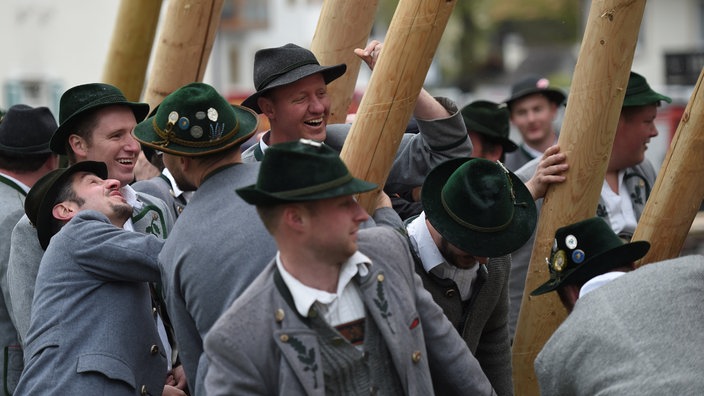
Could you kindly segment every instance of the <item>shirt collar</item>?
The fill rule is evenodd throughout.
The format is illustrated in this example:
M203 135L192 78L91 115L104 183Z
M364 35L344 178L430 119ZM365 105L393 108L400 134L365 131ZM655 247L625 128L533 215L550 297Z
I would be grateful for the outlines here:
M345 287L358 274L363 277L367 275L372 264L370 258L359 252L355 252L341 267L338 279L337 289L336 293L331 293L310 287L302 283L287 271L282 264L280 257L280 252L276 253L276 264L278 269L285 284L289 290L293 299L296 309L301 316L308 317L311 308L316 301L324 304L328 304L335 300Z
M171 188L175 197L179 197L183 192L178 186L173 176L166 166L161 173L170 181Z
M26 184L15 178L4 173L0 172L1 175L9 180L10 180L16 184L26 192L27 194L30 189L30 187L26 185Z
M430 272L434 268L445 262L444 258L437 247L427 227L425 213L421 212L415 219L408 224L407 230L411 240L412 247L418 255L426 272Z

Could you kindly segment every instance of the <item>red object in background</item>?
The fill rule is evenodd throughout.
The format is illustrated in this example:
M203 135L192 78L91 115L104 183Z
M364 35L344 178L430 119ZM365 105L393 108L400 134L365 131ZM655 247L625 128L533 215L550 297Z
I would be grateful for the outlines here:
M677 104L678 105L672 104L667 107L665 116L667 120L669 129L669 137L668 144L671 144L673 138L676 132L683 114L685 110L686 106Z

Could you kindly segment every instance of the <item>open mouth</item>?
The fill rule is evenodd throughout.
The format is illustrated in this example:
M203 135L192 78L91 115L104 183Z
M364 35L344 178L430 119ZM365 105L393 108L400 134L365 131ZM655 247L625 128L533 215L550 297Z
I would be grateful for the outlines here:
M305 124L313 127L317 127L323 124L323 118L319 118L317 119L316 119L304 121Z
M128 165L130 166L134 164L134 163L133 159L128 159L124 158L122 159L118 159L117 162L123 165Z

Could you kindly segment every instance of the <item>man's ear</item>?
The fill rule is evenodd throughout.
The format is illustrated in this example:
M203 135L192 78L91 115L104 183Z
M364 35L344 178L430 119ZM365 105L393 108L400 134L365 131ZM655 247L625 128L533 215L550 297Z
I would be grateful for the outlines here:
M55 219L66 222L75 216L78 212L79 207L75 202L69 201L64 201L55 205L52 210L52 214Z
M288 204L284 209L282 215L282 222L288 227L297 231L302 231L307 223L307 212L302 205L294 204Z
M261 97L257 98L257 103L261 111L266 117L271 119L275 116L273 102L271 99L266 97L260 96Z
M87 143L85 139L75 134L71 134L68 138L68 141L72 150L76 155L77 158L85 158L87 155Z

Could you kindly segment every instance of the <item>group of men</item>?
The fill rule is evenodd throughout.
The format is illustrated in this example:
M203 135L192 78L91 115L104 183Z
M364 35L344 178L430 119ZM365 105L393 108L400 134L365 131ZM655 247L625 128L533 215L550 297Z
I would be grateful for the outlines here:
M170 94L150 113L146 104L127 101L118 89L106 84L85 84L67 90L61 98L58 126L47 109L13 106L0 124L0 198L12 209L3 220L4 243L0 245L4 306L0 311L3 330L5 392L23 395L61 393L197 395L266 394L512 394L510 350L510 281L514 269L510 255L530 240L537 220L536 199L542 198L549 184L565 181L566 157L555 145L555 131L539 137L538 129L554 128L552 122L534 121L536 113L553 117L565 97L541 78L518 84L506 106L486 101L474 102L460 110L452 101L420 92L414 113L419 132L404 134L384 188L353 177L338 156L350 125L327 125L330 103L326 86L345 72L345 65L321 66L310 51L292 44L257 51L254 67L255 92L239 106L229 104L211 85L191 82ZM621 267L627 268L648 249L644 241L623 245L617 231L597 217L559 231L550 260L551 278L537 293L555 290L578 311L577 296L591 278ZM623 106L647 107L647 115L624 109L623 123L653 121L655 104L670 99L654 92L632 72L633 86L645 84L650 102L627 96ZM165 166L164 175L133 184L140 146L151 150ZM389 197L414 191L422 207L402 222ZM616 195L625 188L622 169L637 165L614 159L605 182ZM272 128L245 152L240 147L257 131L258 113L266 115ZM357 54L372 68L383 46L374 40ZM357 193L376 193L376 209L371 218L354 198ZM601 211L627 225L622 204L611 198ZM517 172L509 166L513 151L537 158ZM527 130L520 147L508 139L509 121ZM586 264L613 257L600 273ZM70 167L58 169L58 154L67 155ZM536 363L541 372L551 372L542 357ZM186 201L173 190L193 192ZM557 387L542 380L545 390Z

